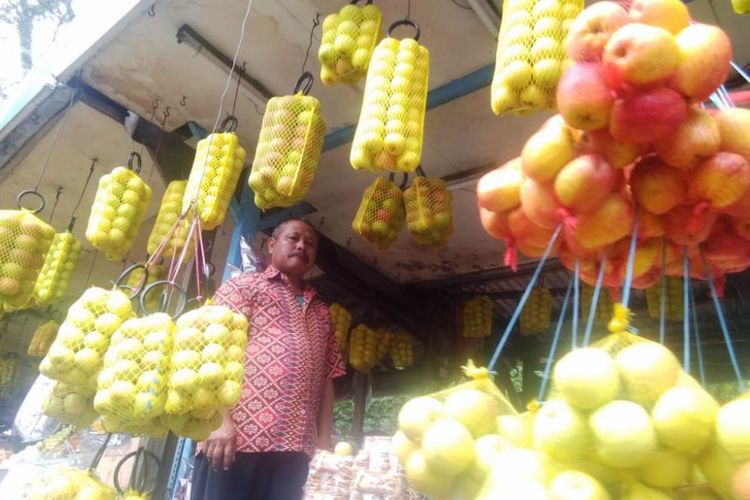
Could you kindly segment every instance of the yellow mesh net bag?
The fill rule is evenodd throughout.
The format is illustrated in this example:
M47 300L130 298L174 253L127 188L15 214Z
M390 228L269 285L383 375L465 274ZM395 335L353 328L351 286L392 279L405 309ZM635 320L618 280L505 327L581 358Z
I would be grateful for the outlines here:
M552 297L548 288L541 286L533 288L523 309L519 318L520 330L523 335L533 335L541 332L547 329L551 322Z
M20 372L20 361L16 353L10 352L11 353L6 353L0 361L0 386L4 389L13 388L17 383Z
M390 347L394 337L394 333L389 329L385 328L381 328L377 330L378 337L378 341L376 349L376 363L378 363L384 359L386 355L388 355L390 351Z
M379 340L379 334L374 330L363 324L359 324L350 332L350 339L349 362L353 368L362 373L368 373L374 367L377 362L377 351Z
M478 295L463 302L461 310L462 328L462 335L467 338L478 338L490 336L492 332L492 321L493 305L491 299L485 295Z
M28 211L22 210L0 210L0 305L6 312L31 306L35 285L45 260L46 255L55 236L53 228Z
M351 150L350 161L353 168L380 172L389 171L412 172L420 165L422 151L429 68L429 51L418 43L419 27L409 19L395 23L389 30L389 36L381 41L376 47L368 70L362 107ZM393 27L405 24L412 25L417 31L415 37L398 40L390 36Z
M94 402L95 409L101 414L127 421L132 424L153 418L163 413L167 395L167 386L169 374L169 360L172 348L175 325L167 313L155 313L141 318L133 318L124 322L113 335L104 358L104 364L97 381L97 390Z
M65 424L71 424L81 428L88 427L98 416L93 405L94 390L86 389L71 386L57 381L52 388L48 397L44 402L42 406L42 410L44 414L54 418Z
M237 136L234 132L237 126L237 119L231 116L222 123L221 132L212 133L198 143L194 160L184 193L182 205L182 214L192 209L196 210L204 230L210 230L220 226L223 222L246 159L246 151L239 145Z
M406 213L407 228L412 237L420 243L432 246L444 246L453 233L452 196L444 180L437 178L430 178L419 175L403 193Z
M135 315L129 298L119 290L106 290L95 286L85 291L81 297L70 307L53 343L38 367L40 372L50 378L73 386L95 389L99 372L103 364L103 360L112 336L122 323Z
M205 410L195 410L187 413L179 414L167 414L162 417L165 424L176 435L188 438L197 441L203 441L208 438L211 432L220 427L223 421L223 410L203 409Z
M91 471L74 468L61 466L53 468L50 472L31 482L25 497L28 500L81 500L85 499L108 500L116 500L116 494L115 489L96 478Z
M594 320L598 323L607 323L611 317L613 306L609 290L605 288L600 288L600 292L598 298ZM594 287L587 284L582 284L581 289L581 306L582 316L585 320L588 318L589 312L593 299Z
M124 258L133 245L152 195L152 190L139 176L141 168L141 159L139 153L131 153L126 167L116 167L110 173L101 177L98 186L85 233L86 238L94 247L103 252L108 260L117 260Z
M63 299L80 256L82 245L70 232L56 233L36 282L34 290L34 299L36 303L42 305L59 303Z
M157 251L164 240L168 239L163 248L163 252L169 255L182 249L186 242L189 230L189 222L183 219L170 236L170 231L177 222L182 210L187 181L183 180L176 180L169 183L162 198L161 204L155 221L147 242L147 251L151 256ZM191 240L190 251L193 246Z
M672 321L682 321L684 312L683 303L683 279L680 277L665 276L666 281L665 312L665 319ZM646 289L646 296L648 312L649 316L653 318L660 318L661 314L661 280L654 285Z
M59 325L57 321L51 320L40 325L35 331L30 340L27 350L27 355L31 357L41 358L45 356L54 340L60 325Z
M491 87L491 104L493 112L498 115L510 112L522 112L554 108L557 84L566 64L566 55L564 44L570 23L583 10L584 0L503 0L503 14L498 39L495 70Z
M352 318L350 313L340 304L334 303L329 308L334 329L336 339L340 352L345 352L347 342Z
M413 365L413 351L410 337L407 333L401 332L396 332L393 337L390 343L389 354L394 367L398 369L403 369Z
M177 328L171 360L171 373L165 411L171 414L182 414L195 410L218 410L232 407L238 402L241 395L244 370L243 364L248 337L248 324L244 315L232 312L227 306L206 305L179 316L176 322Z
M396 239L404 221L405 211L402 190L394 183L384 178L377 178L365 191L352 225L354 231L372 243L381 251L387 250Z
M306 95L312 81L310 76L308 87L294 95L269 99L263 119L257 147L248 183L255 195L255 204L263 210L275 207L286 207L296 204L304 198L313 182L323 144L325 132L325 124L320 114L320 102L314 97ZM298 83L298 87L305 83L299 83L310 73L305 73Z
M321 65L320 79L326 85L331 85L337 83L354 83L365 77L374 48L380 36L381 13L380 9L372 4L372 0L368 0L366 5L359 7L358 0L341 8L338 13L333 13L325 17L322 26L322 39L318 54Z
M101 415L100 421L104 430L110 433L119 433L135 435L144 435L155 438L161 437L165 436L169 429L164 420L165 415L155 416L157 417L132 420L122 419L108 415Z

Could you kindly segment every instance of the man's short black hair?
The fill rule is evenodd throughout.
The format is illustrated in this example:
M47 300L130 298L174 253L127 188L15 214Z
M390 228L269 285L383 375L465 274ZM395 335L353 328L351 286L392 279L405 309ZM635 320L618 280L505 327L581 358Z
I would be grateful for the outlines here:
M318 239L318 233L316 229L307 221L303 219L297 218L292 218L283 221L276 226L273 231L271 237L277 240L279 236L284 227L285 227L290 223L294 222L298 222L307 225L313 232Z

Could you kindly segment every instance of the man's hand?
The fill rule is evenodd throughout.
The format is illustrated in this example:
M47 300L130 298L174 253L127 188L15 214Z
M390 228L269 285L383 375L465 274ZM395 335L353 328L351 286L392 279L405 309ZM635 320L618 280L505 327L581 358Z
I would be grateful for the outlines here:
M235 428L228 411L225 413L222 426L211 434L208 439L204 442L202 447L205 453L208 462L214 471L218 471L222 469L227 470L231 467L235 460L236 446L236 435Z

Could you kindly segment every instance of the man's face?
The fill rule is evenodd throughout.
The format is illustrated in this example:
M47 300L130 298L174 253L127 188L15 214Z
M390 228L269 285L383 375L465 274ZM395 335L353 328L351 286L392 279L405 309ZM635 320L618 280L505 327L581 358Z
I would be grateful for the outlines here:
M307 224L297 221L291 221L284 225L276 238L272 237L268 242L268 246L271 256L272 264L283 273L295 277L302 277L311 270L315 262L317 250L317 235Z

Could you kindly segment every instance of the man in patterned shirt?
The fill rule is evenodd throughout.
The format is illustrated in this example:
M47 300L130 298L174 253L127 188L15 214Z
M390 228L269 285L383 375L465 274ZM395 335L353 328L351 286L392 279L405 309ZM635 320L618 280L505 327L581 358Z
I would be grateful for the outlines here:
M249 322L249 338L244 365L245 375L242 397L238 405L225 414L223 425L199 446L193 474L192 500L223 500L246 499L299 500L307 477L309 460L316 448L330 448L334 398L333 378L345 374L345 368L336 343L328 308L304 278L314 265L317 247L317 233L307 222L295 219L280 223L267 243L272 263L263 273L243 274L224 283L215 294L214 301L245 315Z

